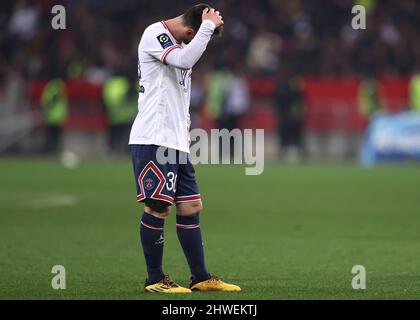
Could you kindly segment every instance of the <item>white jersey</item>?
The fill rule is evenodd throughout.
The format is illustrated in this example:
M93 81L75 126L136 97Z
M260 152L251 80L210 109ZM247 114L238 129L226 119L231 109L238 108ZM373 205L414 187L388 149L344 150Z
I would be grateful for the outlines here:
M140 89L138 103L138 113L131 130L129 144L151 144L168 147L189 153L189 134L190 118L189 111L192 67L202 55L214 30L215 26L211 21L205 20L194 38L188 45L177 41L164 21L155 23L146 28L138 46L138 68Z

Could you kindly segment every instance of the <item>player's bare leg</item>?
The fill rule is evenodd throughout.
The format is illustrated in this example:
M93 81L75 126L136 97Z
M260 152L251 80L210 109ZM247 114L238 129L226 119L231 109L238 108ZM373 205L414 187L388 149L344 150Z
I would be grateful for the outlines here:
M163 273L162 265L164 238L164 223L165 219L169 214L171 210L171 204L167 202L157 200L149 199L144 202L146 203L140 227L140 236L146 262L148 275L145 284L145 291L149 292L170 293L190 293L191 290L180 286Z
M199 215L203 208L201 200L196 201L176 203L177 215L177 234L190 268L192 274L190 288L197 291L223 291L232 292L241 291L240 287L235 285L226 283L207 272L204 261L204 253L200 227L199 222Z

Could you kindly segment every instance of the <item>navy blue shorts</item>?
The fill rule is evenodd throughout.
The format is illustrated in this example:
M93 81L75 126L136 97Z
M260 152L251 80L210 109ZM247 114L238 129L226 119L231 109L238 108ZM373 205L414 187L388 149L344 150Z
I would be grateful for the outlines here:
M201 198L195 176L195 171L191 162L189 155L180 151L166 148L166 150L176 153L177 159L183 155L182 161L170 161L169 163L161 164L157 161L156 156L158 148L163 148L156 145L131 145L132 160L137 190L137 202L143 202L147 199L161 200L171 204L176 203L201 200Z

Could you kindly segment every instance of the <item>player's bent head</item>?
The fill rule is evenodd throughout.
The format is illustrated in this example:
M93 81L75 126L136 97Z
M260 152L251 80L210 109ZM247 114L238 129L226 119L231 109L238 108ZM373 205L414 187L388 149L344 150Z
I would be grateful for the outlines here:
M205 9L209 9L212 7L208 4L202 3L189 8L182 16L183 23L186 28L186 38L188 38L182 42L189 43L195 35L200 27L202 20L202 14ZM222 31L221 27L215 29L214 35L220 36Z
M182 15L184 25L191 28L194 33L196 33L201 25L202 19L203 10L211 8L210 5L202 3L203 4L198 4L191 7Z

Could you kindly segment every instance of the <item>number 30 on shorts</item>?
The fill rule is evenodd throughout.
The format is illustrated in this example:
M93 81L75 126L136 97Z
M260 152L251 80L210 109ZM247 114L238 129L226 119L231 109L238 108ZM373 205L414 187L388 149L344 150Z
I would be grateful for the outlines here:
M175 174L172 172L168 172L167 175L167 180L166 187L168 191L172 191L176 192L176 184L177 174Z

